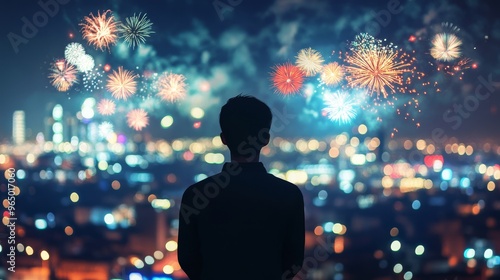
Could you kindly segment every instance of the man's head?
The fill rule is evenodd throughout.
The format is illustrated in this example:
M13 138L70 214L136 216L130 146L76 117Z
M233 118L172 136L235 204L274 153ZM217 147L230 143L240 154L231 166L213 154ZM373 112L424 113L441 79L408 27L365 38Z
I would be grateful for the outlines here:
M248 158L254 156L258 156L261 148L269 143L270 135L269 133L272 120L272 114L270 109L265 103L254 97L240 94L228 100L226 104L221 108L220 117L221 136L223 143L227 145L230 150L232 155Z

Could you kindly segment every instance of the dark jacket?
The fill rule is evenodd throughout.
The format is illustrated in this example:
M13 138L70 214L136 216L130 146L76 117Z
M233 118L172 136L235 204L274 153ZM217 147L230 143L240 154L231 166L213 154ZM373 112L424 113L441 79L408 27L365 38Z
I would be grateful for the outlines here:
M304 256L304 240L305 236L304 219L304 205L302 193L297 186L268 173L262 163L233 163L225 163L221 172L189 187L183 195L179 219L178 260L181 266L191 280L243 280L247 279L272 280L291 279L301 268Z

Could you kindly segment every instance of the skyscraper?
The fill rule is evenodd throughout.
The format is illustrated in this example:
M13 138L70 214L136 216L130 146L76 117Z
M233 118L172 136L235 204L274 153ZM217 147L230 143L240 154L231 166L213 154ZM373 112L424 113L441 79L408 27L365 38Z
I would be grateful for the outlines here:
M23 144L25 140L25 112L21 110L18 110L13 113L13 122L12 139L14 144L17 145Z

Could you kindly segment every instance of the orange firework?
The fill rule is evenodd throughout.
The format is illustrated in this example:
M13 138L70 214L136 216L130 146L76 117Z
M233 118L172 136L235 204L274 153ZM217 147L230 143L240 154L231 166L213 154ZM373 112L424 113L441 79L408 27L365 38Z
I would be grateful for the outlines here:
M273 84L276 90L281 93L287 95L297 93L303 85L304 77L304 72L298 67L290 63L286 63L281 65L274 67L274 71L272 74L272 78Z
M395 85L403 85L403 73L407 71L407 67L411 64L399 59L399 52L395 50L376 49L372 50L361 49L359 50L352 50L352 55L348 55L345 60L349 65L345 67L346 71L350 74L346 78L351 87L357 87L366 88L371 94L376 93L378 97L381 93L385 99L389 94L387 87L393 94L395 91Z
M159 78L157 82L158 93L157 94L160 98L166 101L173 102L180 99L184 98L186 94L186 86L185 79L184 75L179 74L167 73L163 73Z
M149 118L147 112L142 109L134 109L127 114L127 120L128 126L132 128L137 131L141 130L148 125L149 121Z
M103 99L98 103L97 108L98 112L102 115L110 115L114 114L116 106L114 102L111 100L107 99Z
M54 87L59 91L63 92L68 90L73 84L77 82L77 69L72 65L67 62L63 59L62 59L55 62L50 69L51 73L48 77L52 80L51 82Z
M99 11L96 17L92 13L84 18L84 22L79 24L82 26L82 34L84 39L86 39L89 45L93 45L97 50L98 47L101 51L107 48L109 50L111 45L115 44L118 37L116 34L117 32L117 22L109 9L101 14Z
M118 67L118 71L113 71L113 73L109 75L107 85L107 89L111 92L113 97L117 99L123 99L125 100L136 92L137 84L135 80L136 76L132 71L124 70L123 67Z
M344 75L344 71L342 67L342 66L335 62L328 64L324 66L321 74L321 80L327 85L335 85L337 84L343 79Z

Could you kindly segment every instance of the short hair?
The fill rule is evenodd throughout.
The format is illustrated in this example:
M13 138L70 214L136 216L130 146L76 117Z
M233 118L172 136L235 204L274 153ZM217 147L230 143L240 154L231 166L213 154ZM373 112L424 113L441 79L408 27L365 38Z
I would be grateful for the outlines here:
M259 150L266 145L269 138L269 132L272 120L272 113L269 107L262 101L252 96L239 94L237 96L230 98L224 106L222 106L219 117L220 126L228 147L232 153L240 154L239 150L245 145L250 145L250 148L255 148L255 150ZM249 142L250 138L257 138L257 141Z

